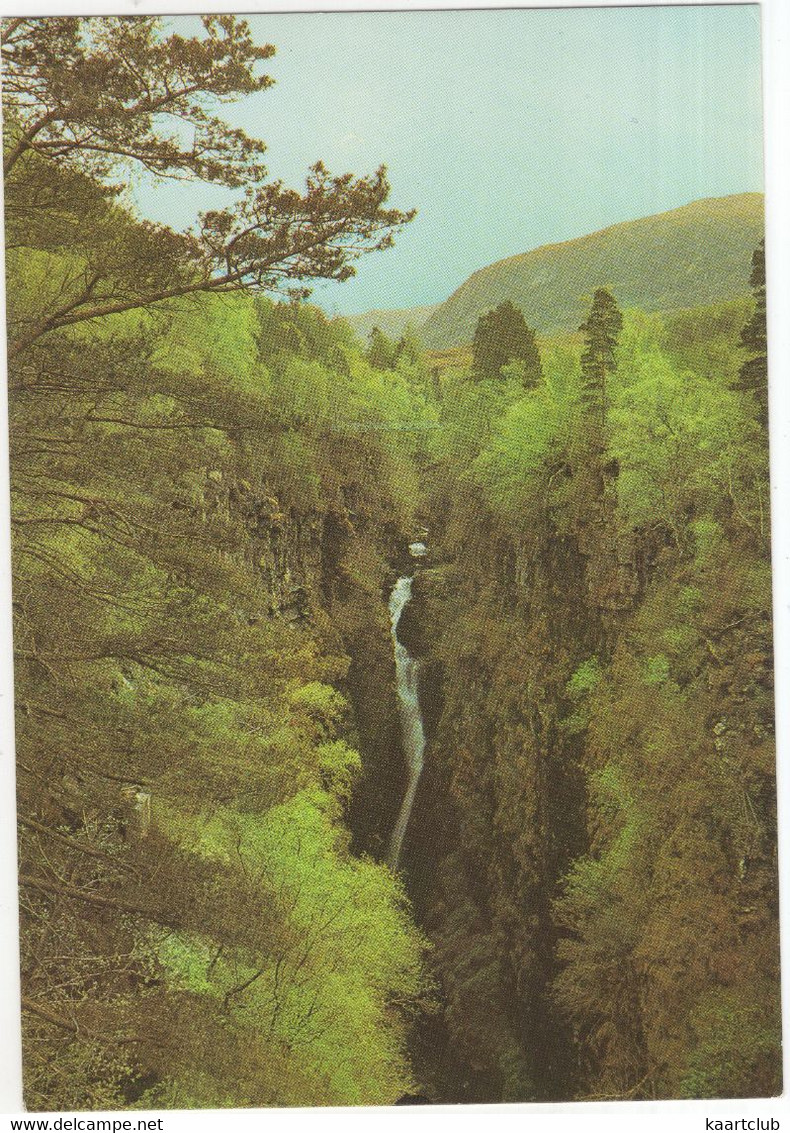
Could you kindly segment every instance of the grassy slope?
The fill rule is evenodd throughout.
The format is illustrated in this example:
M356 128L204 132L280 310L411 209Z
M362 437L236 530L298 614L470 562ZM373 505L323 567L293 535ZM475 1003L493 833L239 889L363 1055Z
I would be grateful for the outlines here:
M752 251L763 234L763 195L744 194L698 201L669 212L617 225L572 241L547 246L497 262L473 274L426 322L420 333L427 347L442 351L471 341L479 314L508 298L522 309L529 323L543 334L576 328L584 317L593 289L604 285L613 290L621 307L636 306L649 311L687 308L739 297L747 292Z

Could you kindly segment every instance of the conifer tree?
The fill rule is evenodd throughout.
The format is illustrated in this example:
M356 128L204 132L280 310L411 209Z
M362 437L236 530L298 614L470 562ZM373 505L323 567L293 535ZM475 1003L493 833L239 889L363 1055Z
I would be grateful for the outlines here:
M52 303L9 341L9 358L21 353L43 336L61 328L187 296L253 290L308 296L310 280L327 278L342 281L354 275L354 263L364 252L389 248L398 229L415 214L384 207L390 190L383 165L368 176L332 175L320 161L309 167L302 192L270 179L262 160L266 143L232 127L206 109L270 87L271 79L257 70L275 52L271 45L255 45L247 22L226 15L202 17L203 33L192 38L166 34L165 22L157 17L11 19L2 23L5 208L19 223L36 224L42 198L52 201L59 171L95 178L110 198L119 187L107 188L107 179L141 168L156 177L199 180L244 190L242 197L224 208L210 210L199 217L199 232L187 235L149 224L138 229L139 255L112 256L112 240L79 255L86 266ZM179 133L185 121L195 132L192 146L182 146ZM122 285L118 277L119 268L127 272Z
M499 377L503 366L510 362L520 362L524 364L524 384L526 388L531 388L538 384L542 373L540 357L536 343L534 331L527 325L522 312L509 301L505 301L492 310L482 315L478 321L473 342L473 373L477 379Z
M605 425L607 402L606 383L607 375L615 371L617 364L615 353L622 324L622 315L613 296L608 290L602 288L595 291L589 315L579 328L585 335L585 348L581 359L583 399L591 415L596 419L601 431L601 442Z
M746 392L753 392L758 404L760 421L765 428L768 422L767 333L766 314L765 243L763 239L753 253L750 285L754 294L756 304L754 313L742 331L741 342L750 354L741 367L736 386Z

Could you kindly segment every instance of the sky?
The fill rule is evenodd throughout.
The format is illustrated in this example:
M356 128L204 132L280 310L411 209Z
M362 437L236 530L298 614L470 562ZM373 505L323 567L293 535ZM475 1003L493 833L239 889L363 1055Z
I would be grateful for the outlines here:
M268 142L267 163L271 174L299 187L309 165L321 158L333 172L371 173L382 161L388 166L394 207L418 209L417 218L400 234L393 249L363 257L353 281L318 285L313 298L332 313L352 313L374 308L408 307L442 301L475 270L502 258L707 197L762 190L762 132L760 74L760 18L757 4L674 7L286 14L249 16L255 37L278 48L266 67L276 86L221 109L229 122ZM139 209L147 216L183 229L201 209L227 202L226 191L212 186L159 183L135 187ZM193 35L199 26L193 17L172 17L174 29Z

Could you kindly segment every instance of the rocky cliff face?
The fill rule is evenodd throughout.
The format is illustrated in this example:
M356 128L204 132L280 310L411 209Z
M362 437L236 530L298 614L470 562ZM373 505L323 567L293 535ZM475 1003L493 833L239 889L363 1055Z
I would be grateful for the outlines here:
M428 738L425 767L404 857L417 914L435 946L434 964L443 999L439 1015L424 1022L416 1037L417 1061L427 1069L428 1088L445 1101L544 1100L573 1097L581 1076L578 1047L553 998L561 933L552 910L570 865L589 849L587 783L583 764L584 726L570 690L575 672L592 656L605 665L623 625L640 601L662 538L619 532L605 491L561 534L546 517L544 528L516 538L480 508L475 523L442 531L438 516L434 566L417 571L413 600L403 617L400 635L412 653L421 657L423 712Z
M422 701L428 740L425 769L404 859L417 912L435 945L435 968L443 994L442 1013L424 1024L416 1040L421 1061L428 1067L429 1089L447 1101L568 1097L573 1058L571 1039L549 1001L548 988L555 972L556 932L549 907L568 864L585 846L583 778L578 764L578 739L563 726L568 709L565 687L581 657L595 650L603 633L599 611L579 599L589 589L584 558L574 540L517 545L490 529L483 538L469 540L463 560L417 572L413 601L404 618L402 634L411 651L422 657Z
M396 701L392 675L392 651L385 597L396 574L391 565L402 553L406 538L389 516L380 521L368 518L361 522L350 502L340 492L334 504L322 511L314 508L303 512L282 505L275 492L266 486L255 491L247 483L225 493L225 505L241 509L250 535L249 554L260 575L267 614L291 623L309 623L328 653L346 655L348 668L340 686L353 708L352 736L362 756L362 772L351 799L349 819L357 849L383 858L400 799L405 774L401 753Z

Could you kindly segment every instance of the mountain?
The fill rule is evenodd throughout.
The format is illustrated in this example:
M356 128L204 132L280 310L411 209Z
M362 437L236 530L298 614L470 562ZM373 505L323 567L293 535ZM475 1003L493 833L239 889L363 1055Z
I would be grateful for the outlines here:
M472 274L449 298L429 315L420 329L420 337L429 349L440 350L471 342L479 315L507 299L522 309L529 324L543 334L578 328L595 287L610 287L621 307L637 306L647 311L687 308L738 297L747 293L752 252L763 235L763 194L753 193L700 200L674 210L633 221L621 223L577 239L545 246L497 262Z
M377 327L391 339L398 339L409 325L415 330L419 330L438 309L440 304L403 309L394 309L372 310L363 313L343 316L362 340L366 340L373 328Z

